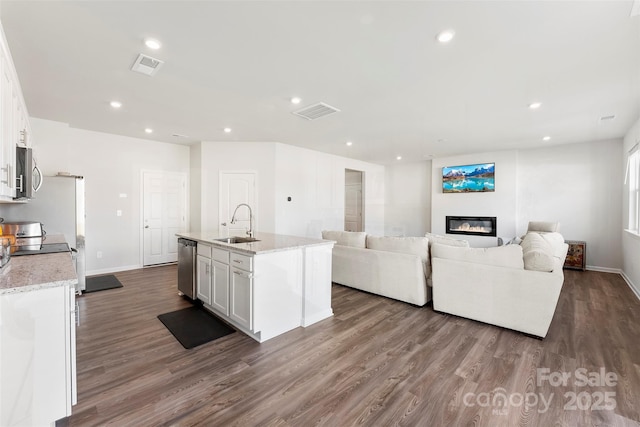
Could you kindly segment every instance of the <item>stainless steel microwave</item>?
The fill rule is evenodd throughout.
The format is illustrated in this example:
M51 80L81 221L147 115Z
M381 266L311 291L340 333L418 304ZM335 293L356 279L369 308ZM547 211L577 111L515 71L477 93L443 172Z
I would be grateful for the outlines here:
M32 199L42 184L42 176L41 172L35 163L33 156L33 152L31 148L23 147L16 147L16 194L15 199Z

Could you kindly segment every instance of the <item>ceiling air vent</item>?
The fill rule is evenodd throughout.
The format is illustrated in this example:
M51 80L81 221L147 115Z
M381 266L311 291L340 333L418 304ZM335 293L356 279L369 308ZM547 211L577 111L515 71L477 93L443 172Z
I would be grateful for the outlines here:
M131 68L132 71L138 72L149 76L153 76L162 65L164 62L160 60L147 56L143 54L139 54L139 55Z
M334 113L341 111L340 110L324 103L318 103L293 112L293 114L297 115L304 118L308 120L314 120L327 115Z

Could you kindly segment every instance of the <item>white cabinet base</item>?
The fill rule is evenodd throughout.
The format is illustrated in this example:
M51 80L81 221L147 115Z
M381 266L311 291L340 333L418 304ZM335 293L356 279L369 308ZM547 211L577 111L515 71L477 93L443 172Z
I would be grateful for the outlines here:
M45 289L2 295L0 299L0 381L2 389L0 395L0 426L46 425L71 414L71 410L74 379L71 372L74 368L75 360L74 349L70 342L73 337L70 329L76 325L71 323L72 300L69 285Z
M252 273L231 266L228 273L229 279L229 306L228 313L222 312L218 306L205 304L205 307L257 341L262 342L301 326L305 327L332 316L331 299L331 263L332 243L256 254L247 261ZM238 255L231 251L231 259Z

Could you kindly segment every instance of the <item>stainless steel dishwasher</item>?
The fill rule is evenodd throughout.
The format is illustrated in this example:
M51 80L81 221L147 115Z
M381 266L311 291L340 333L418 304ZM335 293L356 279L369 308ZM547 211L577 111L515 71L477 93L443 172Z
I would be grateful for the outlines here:
M178 290L180 294L185 295L194 300L196 296L196 252L197 243L198 242L182 238L178 238Z

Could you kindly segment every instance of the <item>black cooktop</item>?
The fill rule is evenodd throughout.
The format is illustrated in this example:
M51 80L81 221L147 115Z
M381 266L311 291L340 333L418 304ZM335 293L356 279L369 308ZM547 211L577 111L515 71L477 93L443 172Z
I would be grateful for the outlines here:
M44 254L64 252L70 252L70 249L67 243L51 243L49 244L32 245L16 246L12 246L11 250L11 256L31 255L40 254Z

